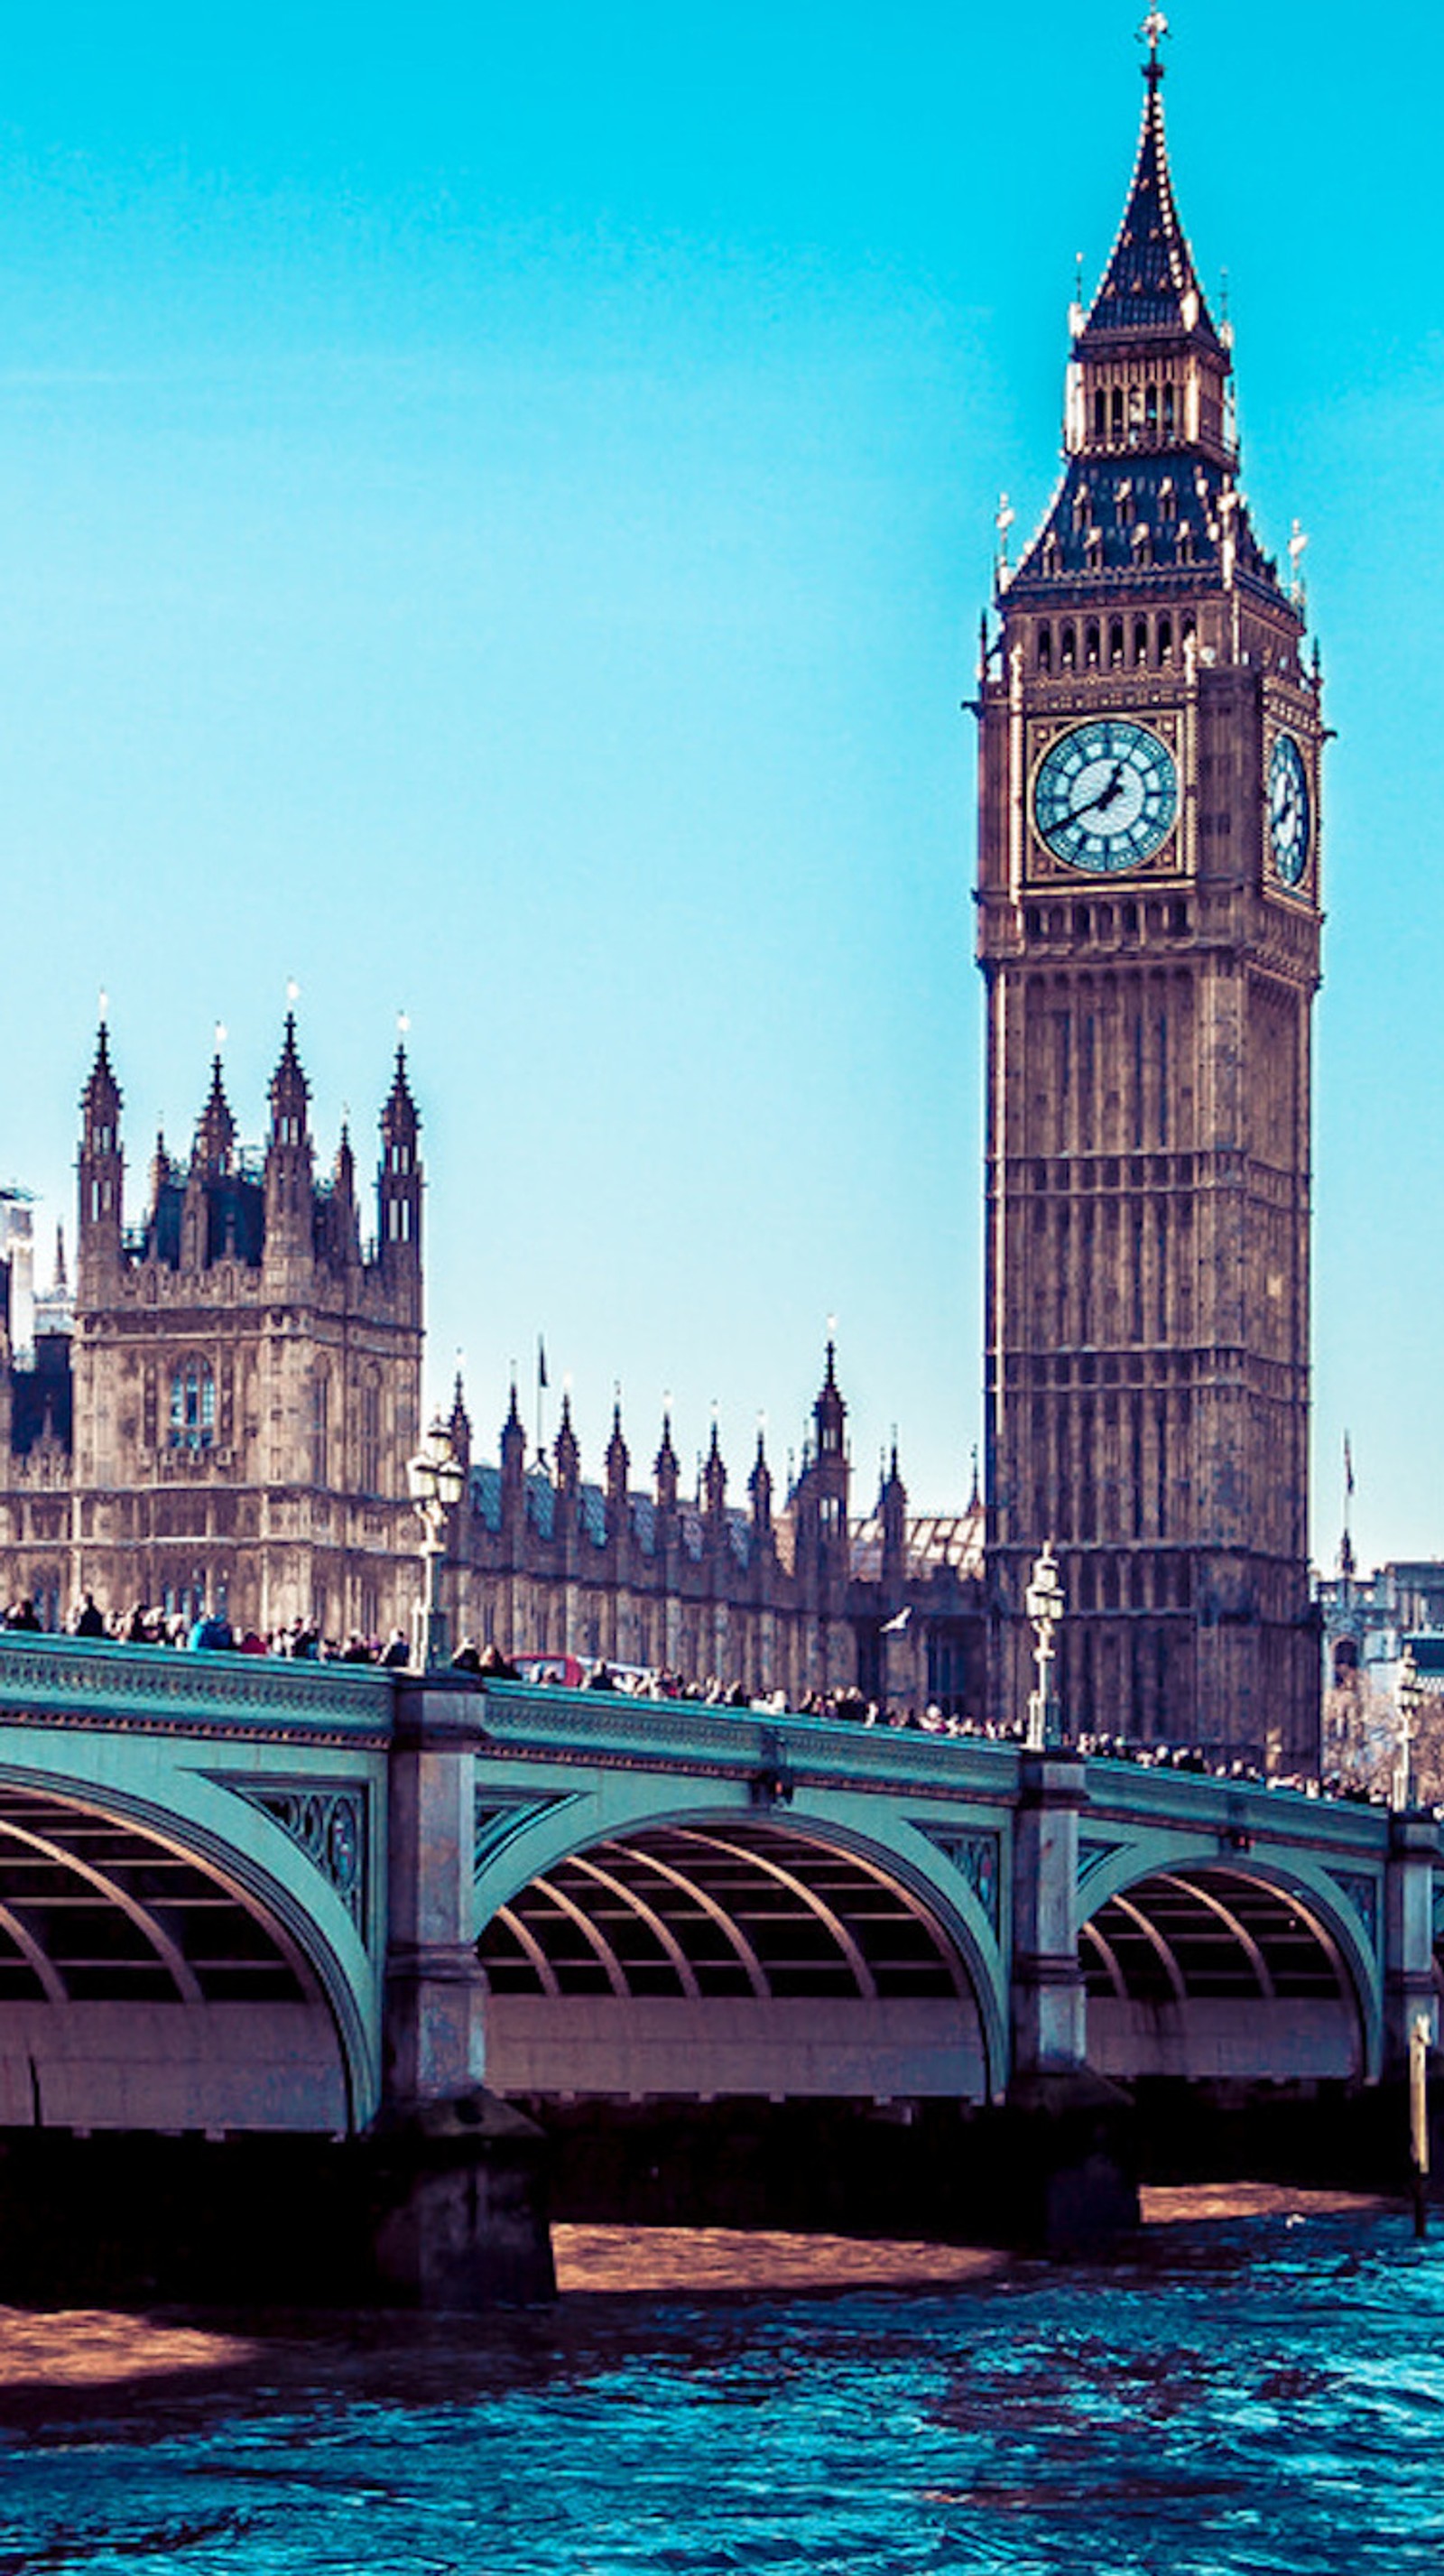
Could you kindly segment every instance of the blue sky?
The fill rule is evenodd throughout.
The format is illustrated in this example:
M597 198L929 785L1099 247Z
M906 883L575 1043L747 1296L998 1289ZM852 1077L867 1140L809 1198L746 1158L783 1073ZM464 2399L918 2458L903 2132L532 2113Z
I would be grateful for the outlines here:
M74 7L0 9L0 784L9 940L0 1047L0 1166L69 1216L76 1098L104 985L137 1176L158 1119L187 1142L219 1017L234 1106L253 1135L293 975L321 1137L375 1118L402 1007L426 1126L433 1382L460 1349L485 1443L541 1329L594 1466L619 1379L635 1458L650 1459L666 1388L684 1462L707 1440L712 1403L739 1483L762 1408L778 1463L799 1434L833 1312L862 1489L895 1422L916 1503L958 1502L979 1420L979 997L971 959L972 743L964 714L1000 487L1030 524L1053 477L1074 253L1094 283L1119 216L1141 101L1133 7L1037 0L1024 21L963 5L498 6ZM1316 1341L1319 1544L1336 1543L1340 1439L1352 1430L1365 1555L1444 1549L1433 1464L1444 1439L1432 1285L1441 1260L1438 745L1444 737L1444 357L1433 120L1444 47L1436 19L1370 26L1340 7L1197 0L1176 10L1166 98L1180 203L1205 278L1230 274L1248 491L1268 543L1300 517L1329 690L1326 989L1318 1012Z

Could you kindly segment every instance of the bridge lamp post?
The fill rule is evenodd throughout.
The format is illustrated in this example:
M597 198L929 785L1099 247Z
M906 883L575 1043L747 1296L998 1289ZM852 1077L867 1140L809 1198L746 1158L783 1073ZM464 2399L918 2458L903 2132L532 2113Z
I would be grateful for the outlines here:
M1033 1627L1036 1641L1034 1653L1038 1685L1029 1698L1027 1717L1027 1749L1041 1751L1062 1741L1061 1708L1054 1685L1053 1672L1056 1653L1056 1631L1067 1608L1060 1575L1050 1539L1034 1563L1024 1598L1025 1613Z
M424 1528L421 1550L424 1575L423 1596L413 1612L412 1664L415 1669L430 1673L448 1666L450 1651L447 1619L440 1600L440 1574L446 1551L445 1533L448 1516L461 1499L465 1481L464 1467L455 1455L446 1429L439 1419L433 1423L419 1452L407 1462L407 1479L412 1502Z
M1396 1688L1398 1715L1398 1741L1392 1783L1392 1805L1399 1810L1408 1810L1414 1804L1413 1745L1427 1695L1425 1683L1416 1666L1411 1642L1406 1642L1400 1664Z

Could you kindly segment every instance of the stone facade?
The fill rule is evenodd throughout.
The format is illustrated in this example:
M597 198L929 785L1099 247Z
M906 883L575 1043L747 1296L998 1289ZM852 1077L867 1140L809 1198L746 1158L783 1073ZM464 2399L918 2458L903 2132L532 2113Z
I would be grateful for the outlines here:
M74 1318L59 1290L41 1302L29 1361L5 1346L0 1374L0 1588L57 1627L88 1591L105 1614L142 1604L184 1614L224 1607L236 1629L266 1633L299 1618L333 1639L405 1629L417 1590L417 1529L405 1472L421 1431L423 1261L419 1121L402 1052L382 1115L374 1245L363 1247L353 1151L344 1133L328 1180L316 1181L307 1083L288 1018L263 1149L240 1145L217 1059L187 1162L156 1141L142 1219L126 1225L120 1091L103 1028L83 1098ZM853 1520L845 1401L830 1347L800 1472L774 1512L773 1480L760 1441L741 1511L733 1506L716 1430L696 1495L685 1494L668 1424L646 1490L635 1488L618 1411L599 1483L586 1483L568 1401L551 1453L531 1458L514 1399L495 1465L476 1460L460 1384L449 1425L467 1480L450 1532L443 1593L457 1633L506 1650L643 1665L798 1698L857 1686L898 1706L980 1715L983 1702L982 1505L950 1521L911 1517L895 1456L871 1517Z
M1310 1015L1319 972L1318 776L1324 729L1317 662L1304 664L1302 593L1260 549L1240 487L1231 395L1231 333L1210 318L1171 196L1155 38L1139 154L1120 231L1091 310L1073 310L1062 479L1018 565L1002 564L980 672L979 954L988 992L986 1438L995 1711L1016 1709L1026 1688L1027 1633L1019 1613L1027 1565L1046 1539L1057 1541L1071 1614L1064 1631L1062 1697L1073 1726L1244 1746L1294 1767L1318 1750L1317 1639L1309 1601L1306 1535L1309 1330Z
M845 1405L830 1343L800 1471L778 1506L761 1437L747 1480L745 1508L728 1504L728 1475L715 1427L695 1496L683 1495L670 1421L665 1418L649 1486L635 1487L619 1406L615 1409L601 1483L584 1483L568 1399L550 1460L528 1464L515 1390L495 1466L471 1462L471 1430L459 1389L451 1421L452 1442L469 1466L467 1497L454 1534L452 1580L458 1624L479 1643L678 1672L685 1678L740 1683L753 1693L783 1691L794 1706L811 1693L855 1687L898 1708L936 1703L949 1713L980 1715L984 1704L981 1503L951 1521L911 1517L894 1453L871 1518L853 1519Z
M104 1027L82 1101L74 1335L37 1333L33 1367L0 1369L0 1579L10 1600L29 1594L52 1625L88 1590L105 1611L140 1602L191 1615L203 1604L226 1609L237 1629L268 1630L297 1618L373 1631L401 1618L415 1586L403 1553L413 1544L404 1465L419 1437L422 1329L422 1185L417 1115L401 1050L381 1120L375 1246L363 1249L353 1154L344 1131L329 1179L316 1181L306 1082L290 1018L270 1091L269 1138L259 1153L239 1145L218 1058L188 1161L176 1162L158 1137L141 1220L127 1227L120 1094Z

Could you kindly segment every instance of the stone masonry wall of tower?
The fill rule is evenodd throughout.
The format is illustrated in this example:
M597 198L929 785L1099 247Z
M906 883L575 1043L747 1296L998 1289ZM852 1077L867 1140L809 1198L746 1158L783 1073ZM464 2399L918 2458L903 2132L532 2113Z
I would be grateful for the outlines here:
M1239 481L1231 396L1231 332L1211 318L1173 202L1156 37L1147 60L1143 129L1122 223L1092 308L1073 312L1062 473L1043 520L1015 567L1002 566L980 677L979 955L988 998L986 1387L991 1699L1000 1718L1024 1704L1031 1641L1020 1613L1028 1563L1047 1539L1056 1542L1069 1598L1061 1695L1072 1728L1238 1747L1292 1766L1317 1754L1316 1654L1307 1578L1311 1004L1319 979L1320 676L1304 662L1302 597L1256 541Z

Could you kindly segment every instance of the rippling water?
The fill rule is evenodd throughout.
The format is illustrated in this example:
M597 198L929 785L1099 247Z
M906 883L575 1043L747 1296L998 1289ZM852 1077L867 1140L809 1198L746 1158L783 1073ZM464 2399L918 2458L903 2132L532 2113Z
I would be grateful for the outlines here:
M1083 2270L1020 2264L980 2284L937 2292L701 2302L580 2301L559 2313L476 2327L371 2324L269 2343L241 2378L201 2392L154 2389L0 2435L0 2576L32 2570L243 2576L485 2570L485 2576L685 2576L1004 2570L1011 2576L1395 2575L1444 2565L1444 2244L1415 2249L1400 2217L1178 2232L1133 2262Z

